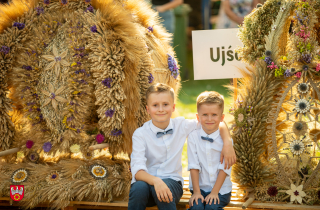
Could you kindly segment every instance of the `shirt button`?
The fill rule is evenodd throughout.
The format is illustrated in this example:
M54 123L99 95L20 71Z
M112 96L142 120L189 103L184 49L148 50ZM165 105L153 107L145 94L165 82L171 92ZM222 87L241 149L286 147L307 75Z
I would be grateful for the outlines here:
M211 163L208 165L211 166Z
M213 174L209 175L212 177L213 177Z

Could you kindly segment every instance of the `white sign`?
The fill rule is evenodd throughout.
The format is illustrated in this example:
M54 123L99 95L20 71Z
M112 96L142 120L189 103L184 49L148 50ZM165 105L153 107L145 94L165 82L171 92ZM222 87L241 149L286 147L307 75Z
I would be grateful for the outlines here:
M238 46L243 46L242 42L237 38L238 29L236 28L234 29L224 29L210 30L192 31L193 54L194 70L194 79L197 80L213 79L234 78L239 78L243 76L238 69L246 69L246 64L240 61L239 57L235 50Z

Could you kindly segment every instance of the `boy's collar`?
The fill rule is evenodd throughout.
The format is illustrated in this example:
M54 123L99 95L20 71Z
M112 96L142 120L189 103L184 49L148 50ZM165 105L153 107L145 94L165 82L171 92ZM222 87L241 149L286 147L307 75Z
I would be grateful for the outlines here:
M172 121L171 118L169 124L165 130L164 128L164 130L157 127L152 123L152 119L150 122L151 122L150 125L150 129L156 134L159 132L163 132L169 130L169 129L173 129Z
M202 127L201 126L200 135L202 136L212 138L214 140L219 137L220 133L219 129L218 129L214 132L209 135L204 131Z

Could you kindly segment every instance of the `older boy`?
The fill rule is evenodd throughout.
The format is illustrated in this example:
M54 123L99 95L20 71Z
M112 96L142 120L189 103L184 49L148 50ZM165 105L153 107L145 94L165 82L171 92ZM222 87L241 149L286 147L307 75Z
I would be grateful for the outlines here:
M174 98L174 92L172 88L164 84L158 83L150 87L146 93L147 107L147 111L151 117L151 120L147 122L141 127L134 132L132 140L133 144L132 146L133 150L131 156L132 185L130 189L128 210L143 210L148 206L153 206L157 205L159 210L171 210L176 209L176 203L178 203L183 193L183 184L181 158L182 151L184 143L188 134L197 127L196 121L186 120L182 117L171 119L171 115L175 109ZM235 161L235 157L228 131L224 123L222 124L221 129L225 142L227 154L233 154L229 157L231 165Z
M213 91L209 92L204 92L199 95L197 99L197 118L201 125L200 129L192 131L189 135L188 140L188 169L191 177L189 187L192 193L189 203L191 208L189 210L213 210L222 209L230 202L232 187L232 183L230 179L231 168L225 170L223 164L221 164L219 160L223 145L223 141L220 135L219 124L223 121L224 117L223 111L224 107L224 99L219 93Z

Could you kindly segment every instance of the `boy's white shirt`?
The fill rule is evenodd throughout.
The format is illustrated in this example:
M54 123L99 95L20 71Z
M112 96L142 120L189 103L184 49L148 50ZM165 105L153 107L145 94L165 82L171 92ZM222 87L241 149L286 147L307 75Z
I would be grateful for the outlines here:
M213 133L208 136L202 128L193 131L189 134L188 139L188 152L187 150L188 158L188 170L193 169L199 169L199 183L200 189L206 192L211 192L211 191L215 184L219 171L222 170L227 174L226 178L219 192L222 195L226 194L232 191L232 183L230 179L231 169L224 170L224 161L222 165L220 162L220 157L223 146L223 141L220 135L219 129ZM202 140L201 136L212 138L214 140L212 143L206 140ZM190 190L193 190L191 175L190 173L189 186Z
M184 144L189 133L197 128L197 120L188 120L183 117L172 118L167 128L163 130L153 125L151 120L146 123L135 131L132 138L132 144L131 163L130 163L132 175L132 183L136 182L135 175L139 170L143 170L152 175L162 179L166 178L170 178L174 180L183 182L181 157ZM173 128L173 134L166 134L159 138L156 137L157 132L163 132L168 130Z

